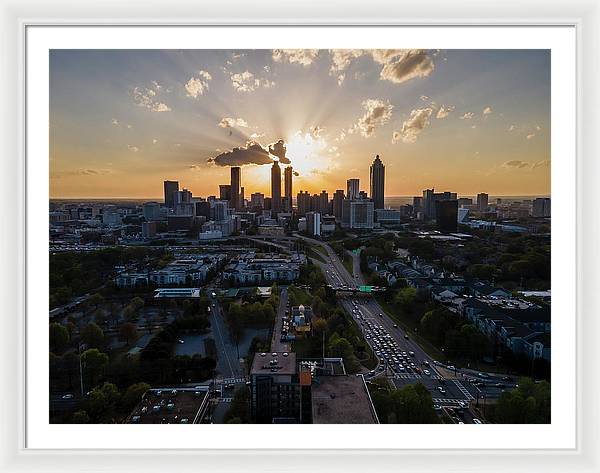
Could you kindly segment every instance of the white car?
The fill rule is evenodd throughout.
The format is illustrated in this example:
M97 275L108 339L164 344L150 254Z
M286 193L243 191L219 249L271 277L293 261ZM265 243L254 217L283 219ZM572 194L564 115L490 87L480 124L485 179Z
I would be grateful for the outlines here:
M426 369L422 371L424 372L423 373L426 375L430 375L430 371Z
M484 423L480 420L476 418L473 418L472 421L473 424L482 424Z

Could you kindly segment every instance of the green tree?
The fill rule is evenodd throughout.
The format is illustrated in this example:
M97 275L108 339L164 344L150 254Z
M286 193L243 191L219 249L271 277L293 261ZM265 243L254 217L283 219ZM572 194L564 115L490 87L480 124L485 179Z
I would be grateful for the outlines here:
M81 337L82 341L86 344L88 348L102 348L104 345L104 333L102 329L94 323L90 323L84 328L81 333Z
M394 303L405 311L410 310L416 298L417 293L415 288L410 287L406 287L397 291L397 292L394 298Z
M87 350L81 354L81 358L83 369L85 376L89 378L91 386L95 386L102 375L103 375L106 368L108 366L109 358L107 354L101 352L95 348Z
M114 412L116 404L120 397L119 391L115 385L111 383L106 382L101 386L95 387L90 393L89 398L86 404L86 409L92 421L100 423L112 422L114 419Z
M84 410L77 410L73 415L72 419L72 423L77 424L86 424L90 422L90 418L86 411Z
M69 336L68 329L61 324L57 323L52 323L49 327L49 335L50 351L57 353L62 353L66 348L68 344L69 340Z
M121 405L125 410L130 411L140 402L144 393L150 389L150 385L144 382L140 382L132 385L128 387L123 396L121 400Z
M93 312L92 316L94 320L94 321L97 325L101 325L105 323L107 319L106 313L103 309L99 308Z
M529 378L521 378L516 389L502 393L492 411L490 417L493 422L509 424L536 423L550 423L551 419L551 395L550 384L545 381L539 383L535 383Z
M137 329L135 325L129 322L122 325L119 330L119 333L122 339L126 340L126 345L129 345L133 341L137 340Z
M94 309L97 309L101 303L102 304L104 301L104 299L101 294L97 293L92 294L87 300L87 304L88 303L90 307L94 307Z

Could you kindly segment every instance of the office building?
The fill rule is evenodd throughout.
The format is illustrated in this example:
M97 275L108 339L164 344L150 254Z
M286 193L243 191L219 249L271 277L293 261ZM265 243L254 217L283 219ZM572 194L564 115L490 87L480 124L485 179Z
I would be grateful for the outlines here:
M293 186L293 170L292 166L285 167L284 176L284 196L289 199L290 205L292 200Z
M240 209L242 209L246 206L245 197L245 189L243 185L240 189L240 193L239 198Z
M194 214L197 218L202 216L206 218L206 220L210 220L211 214L211 203L207 201L199 201L194 203L195 207L195 211Z
M487 211L488 207L488 197L489 197L487 193L481 193L477 194L477 209L482 212L483 212Z
M343 201L342 218L342 227L352 229L372 229L374 226L374 205L372 201L368 200L351 200L347 199Z
M457 231L458 213L458 201L455 199L451 200L439 200L435 201L436 215L436 222L438 230L449 233Z
M356 200L359 198L360 188L359 190L360 183L359 179L353 179L355 178L351 179L347 179L347 187L346 198L350 200Z
M375 210L384 208L384 197L385 175L385 167L379 157L379 155L377 155L370 168L370 192L371 200L373 201Z
M156 223L157 222L153 221L142 222L142 237L145 238L150 238L155 236L156 234Z
M307 233L311 236L321 236L321 214L317 212L308 212L306 215L306 229Z
M333 202L332 204L334 217L338 220L341 220L342 216L342 211L344 196L344 190L336 190L333 196Z
M252 194L251 193L250 207L254 209L263 209L265 205L265 198L264 194L257 192Z
M236 210L240 210L240 196L241 174L241 167L231 167L230 193L230 206Z
M223 201L230 201L231 199L231 185L225 185L221 184L223 185L219 185L219 199Z
M191 229L193 221L193 215L167 215L167 225L168 231L178 231L187 230Z
M415 215L419 212L423 210L422 205L423 207L423 197L418 196L414 196L416 197L413 197L413 212Z
M320 193L319 200L319 206L318 211L322 214L324 215L329 213L329 200L328 193L324 190Z
M459 208L473 205L473 199L469 198L458 198L458 204Z
M175 194L179 189L179 185L178 181L164 181L164 202L166 207L170 208L174 208L175 198Z
M275 353L256 353L251 370L251 415L255 423L312 423L311 372L307 367L302 368L297 365L295 353Z
M399 225L401 222L401 216L402 214L400 210L390 209L375 209L375 220L381 225Z
M174 194L174 205L181 204L188 204L192 203L192 193L188 190L185 188L180 191L176 191Z
M146 221L155 221L160 219L160 205L156 202L147 202L143 204L143 215Z
M532 204L532 216L536 218L546 218L551 216L551 198L536 198Z
M427 189L423 191L422 204L422 210L426 218L431 219L436 218L436 202L443 200L457 200L457 193L447 192L435 193L434 189Z
M271 170L271 210L274 217L281 211L281 170L278 161L274 161Z
M223 200L219 200L214 202L214 220L218 222L225 221L229 220L229 203Z
M297 202L298 214L302 216L311 210L311 197L309 193L301 190L297 195Z

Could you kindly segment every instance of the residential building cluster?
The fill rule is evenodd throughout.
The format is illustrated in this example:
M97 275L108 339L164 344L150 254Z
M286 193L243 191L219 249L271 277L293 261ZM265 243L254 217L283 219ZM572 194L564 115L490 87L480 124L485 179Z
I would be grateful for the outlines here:
M260 255L253 251L238 255L228 263L222 271L222 277L224 281L227 281L236 286L253 285L279 283L289 283L298 279L300 275L300 267L306 263L306 256L301 253L295 253L291 255L276 255L272 254L266 255Z

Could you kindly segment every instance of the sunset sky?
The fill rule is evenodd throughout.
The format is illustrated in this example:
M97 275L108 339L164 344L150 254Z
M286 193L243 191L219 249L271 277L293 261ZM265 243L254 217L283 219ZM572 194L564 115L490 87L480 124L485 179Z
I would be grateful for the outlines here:
M218 185L229 181L229 165L243 165L242 182L247 197L254 191L270 195L269 164L274 159L291 163L297 173L293 192L345 189L346 178L361 178L361 189L368 190L369 165L377 153L386 166L386 196L418 196L425 187L467 195L486 192L492 195L535 195L550 194L550 51L540 50L79 50L53 50L50 55L50 198L162 198L163 179L177 180L196 196L218 195Z

